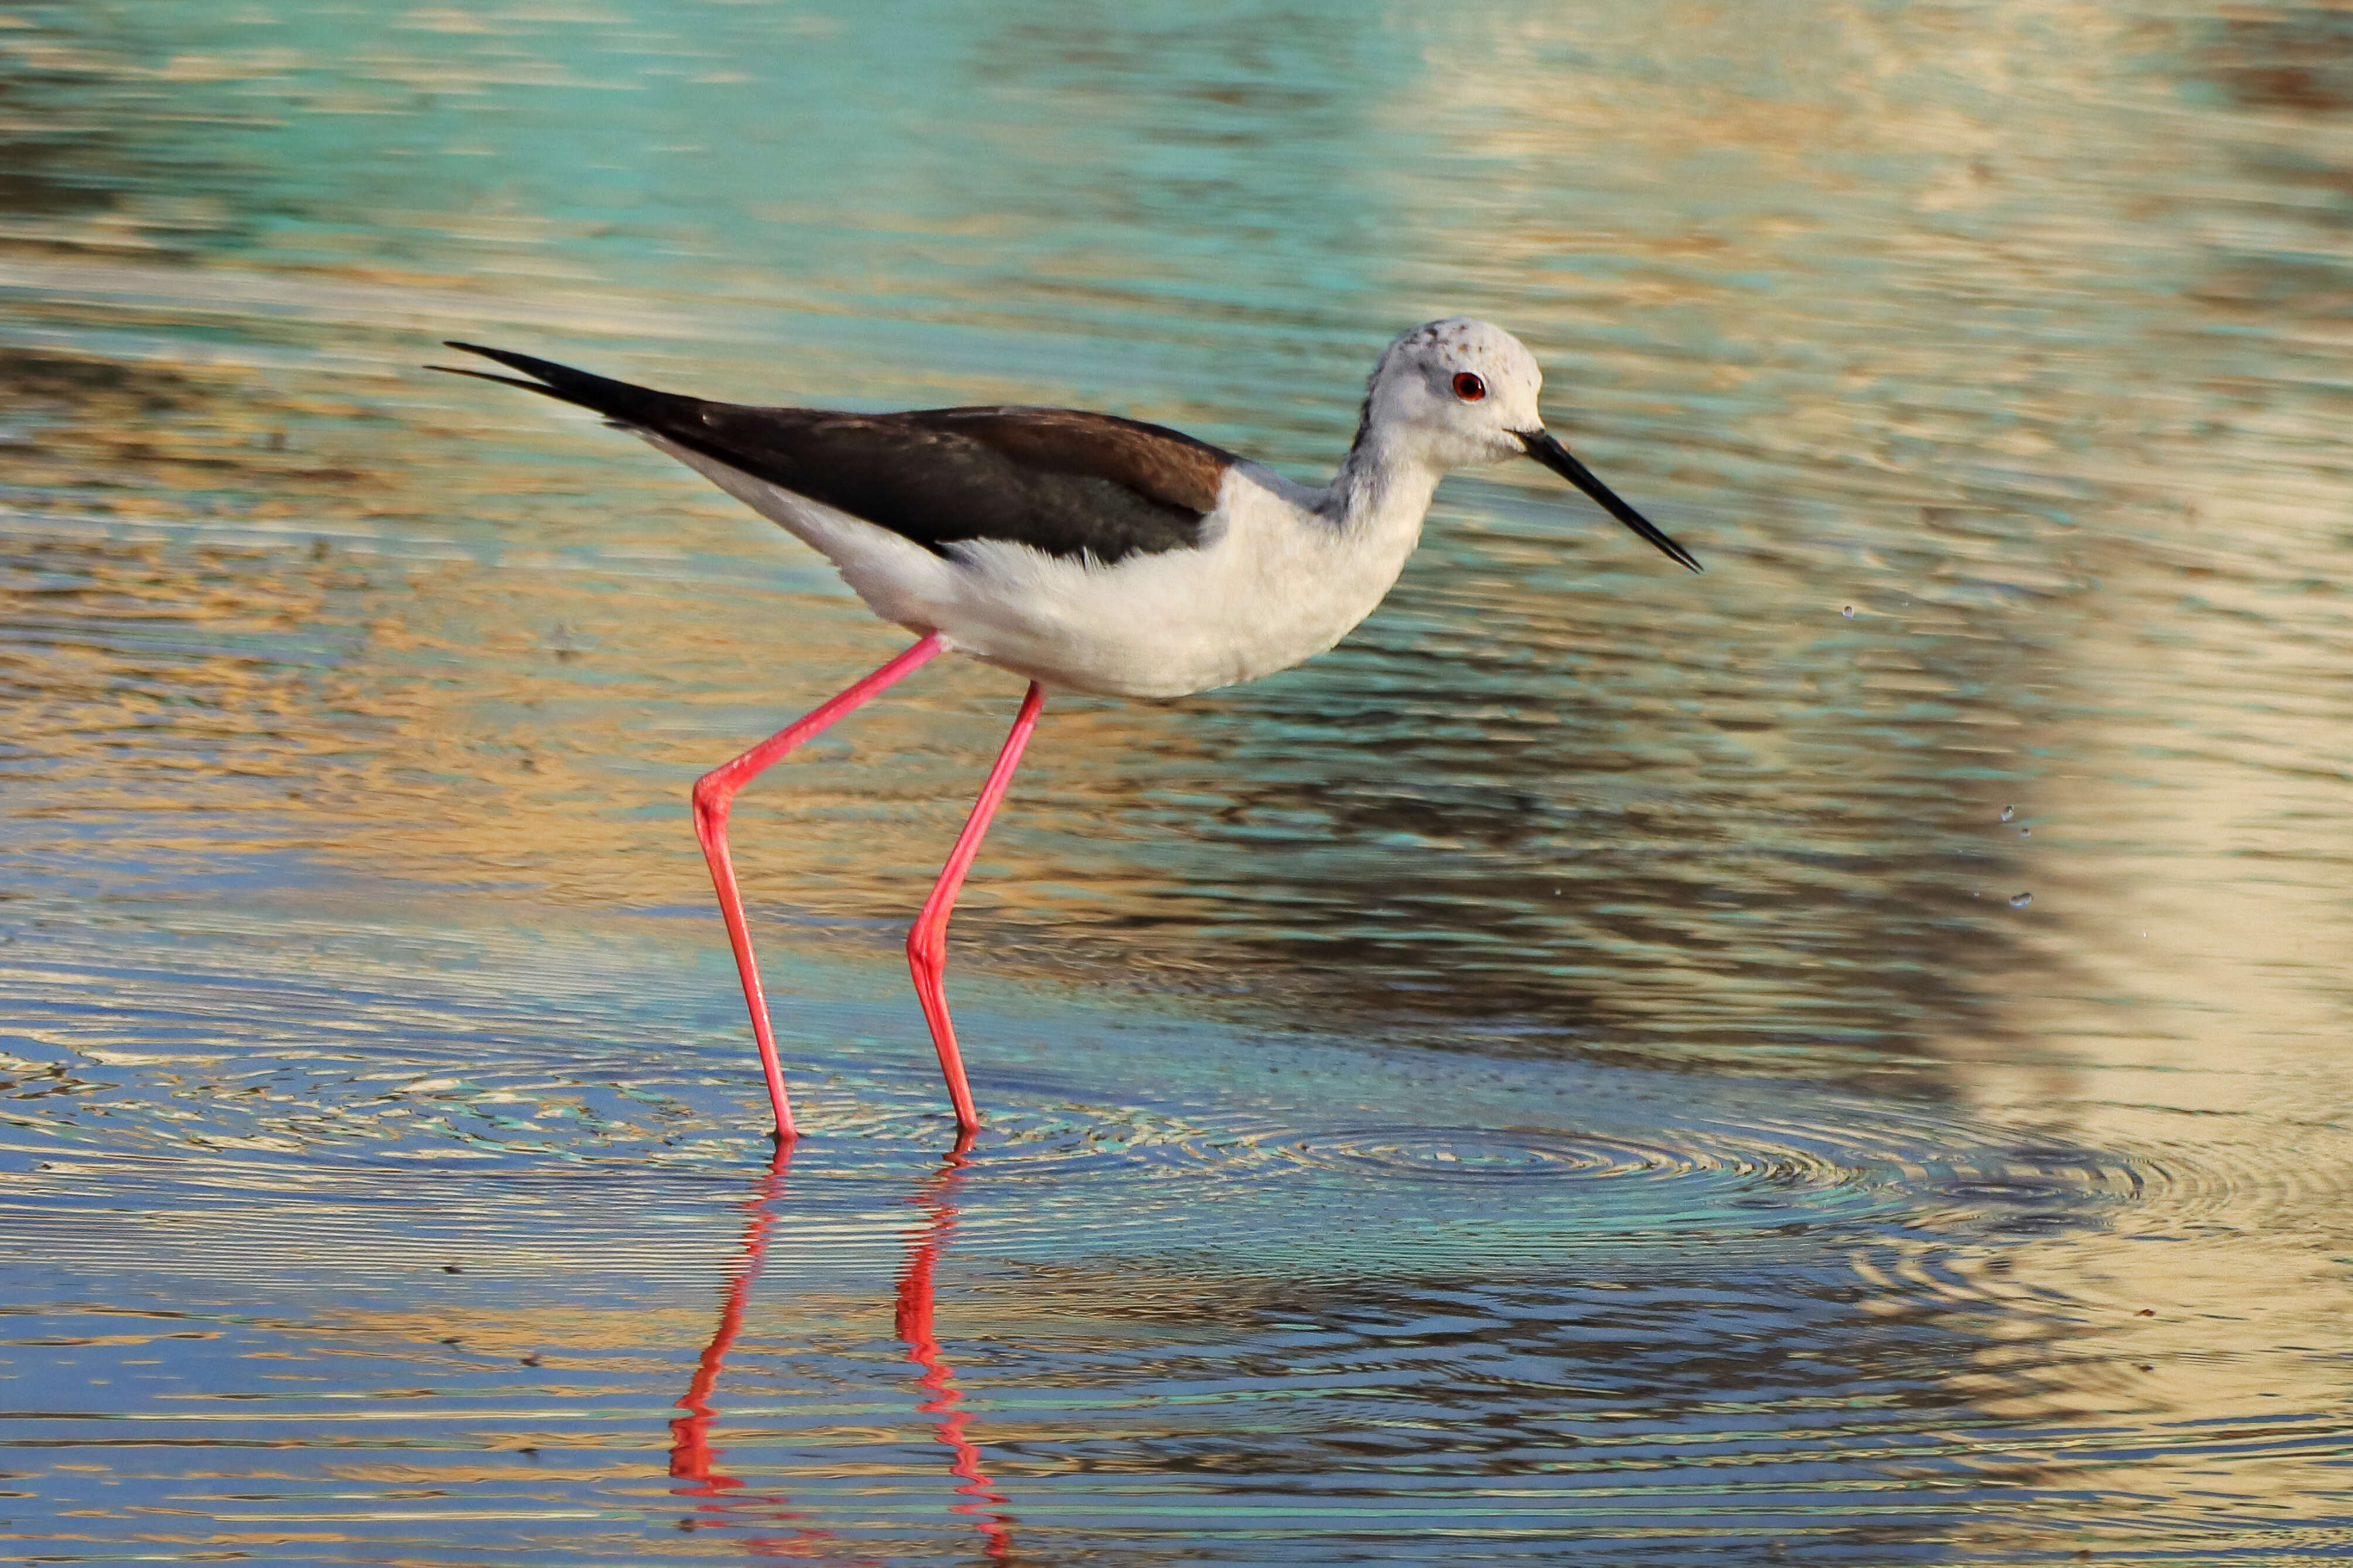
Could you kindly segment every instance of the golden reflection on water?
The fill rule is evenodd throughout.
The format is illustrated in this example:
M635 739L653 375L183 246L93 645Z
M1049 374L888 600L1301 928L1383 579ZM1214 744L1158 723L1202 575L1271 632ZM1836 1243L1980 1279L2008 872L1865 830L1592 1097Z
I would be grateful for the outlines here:
M2221 612L2266 627L2263 642L2182 636L2179 625L2100 623L2081 652L2102 700L2068 724L2063 742L2077 766L2052 779L2036 812L2095 847L2048 882L2073 916L2063 930L2035 932L2039 959L2062 985L2010 1003L2014 1031L2042 1043L2035 1061L1965 1039L1946 1046L1973 1105L2006 1119L2037 1118L2094 1145L2165 1151L2134 1224L2061 1247L2024 1249L2007 1274L2010 1288L2084 1303L2070 1345L2081 1364L2062 1376L2021 1347L1990 1348L1960 1384L1989 1408L2040 1424L2127 1418L2150 1435L2146 1454L2074 1475L2083 1484L2133 1491L2175 1520L2235 1511L2251 1523L2295 1521L2312 1498L2341 1491L2330 1426L2303 1413L2337 1407L2347 1394L2335 1351L2348 1323L2347 1139L2337 1110L2353 1097L2353 1072L2324 1042L2341 1033L2345 1016L2344 768L2337 674L2308 653L2337 640L2345 619L2334 586L2263 581L2283 566L2255 530L2224 558L2159 552L2119 560L2105 585L2148 603L2194 585L2176 613L2193 621ZM2184 746L2176 716L2181 692L2201 689L2242 693L2223 741ZM2209 481L2180 476L2183 494L2215 494L2252 456L2221 441L2204 447ZM2211 1449L2245 1440L2269 1449L2261 1462L2217 1470ZM2128 797L2095 782L2121 775L2142 783Z

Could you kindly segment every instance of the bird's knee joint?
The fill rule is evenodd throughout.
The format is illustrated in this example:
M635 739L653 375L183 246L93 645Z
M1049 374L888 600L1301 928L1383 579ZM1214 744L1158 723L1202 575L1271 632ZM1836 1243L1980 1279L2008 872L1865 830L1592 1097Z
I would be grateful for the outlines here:
M731 795L720 773L714 772L699 778L691 791L691 808L699 824L723 822L729 806Z

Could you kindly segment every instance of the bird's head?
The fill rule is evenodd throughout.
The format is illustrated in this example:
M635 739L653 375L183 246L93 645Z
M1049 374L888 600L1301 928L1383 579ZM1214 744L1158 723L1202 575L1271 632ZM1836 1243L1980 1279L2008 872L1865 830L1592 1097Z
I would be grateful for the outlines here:
M1674 560L1697 572L1696 561L1608 489L1546 426L1538 405L1543 375L1532 353L1516 338L1492 324L1465 316L1427 322L1400 335L1385 351L1368 384L1360 443L1368 438L1405 458L1439 470L1487 465L1515 458L1531 458L1576 484L1621 522Z

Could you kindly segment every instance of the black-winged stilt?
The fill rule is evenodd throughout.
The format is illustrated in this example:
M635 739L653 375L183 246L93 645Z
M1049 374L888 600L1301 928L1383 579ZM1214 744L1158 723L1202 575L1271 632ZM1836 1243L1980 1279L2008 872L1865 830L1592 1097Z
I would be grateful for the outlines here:
M1036 723L1048 685L1134 698L1174 697L1271 675L1328 649L1378 605L1415 546L1439 478L1448 470L1529 457L1568 479L1644 540L1694 572L1699 563L1602 484L1544 425L1537 405L1542 375L1531 353L1509 333L1480 321L1452 317L1408 331L1388 346L1370 377L1355 443L1332 483L1314 489L1174 430L1097 413L1029 406L965 407L876 415L728 404L652 390L512 352L452 342L534 379L457 371L582 405L676 458L827 556L871 610L919 636L915 645L791 726L699 780L692 793L694 816L739 968L781 1141L796 1131L724 835L731 800L744 784L807 739L944 650L961 652L1030 679L1016 721L908 941L908 957L962 1132L978 1125L943 989L945 926L953 903Z

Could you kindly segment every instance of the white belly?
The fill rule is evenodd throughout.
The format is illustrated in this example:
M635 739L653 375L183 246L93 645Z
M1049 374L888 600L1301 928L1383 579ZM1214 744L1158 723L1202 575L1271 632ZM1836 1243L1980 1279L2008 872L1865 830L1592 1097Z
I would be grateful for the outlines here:
M1126 697L1171 697L1250 680L1289 668L1329 648L1376 608L1402 569L1413 535L1376 549L1361 533L1353 537L1243 474L1229 475L1200 548L1129 556L1114 565L1088 563L993 541L957 545L962 593L941 628L954 643L978 658L1050 684Z
M1403 516L1340 527L1303 505L1316 495L1261 470L1229 469L1198 548L1132 555L1111 566L1050 555L1024 545L985 540L951 544L944 558L898 535L654 437L652 442L828 556L849 584L878 615L919 634L936 631L956 650L1046 684L1110 695L1164 699L1249 680L1291 667L1329 648L1378 605L1418 539L1427 489Z

